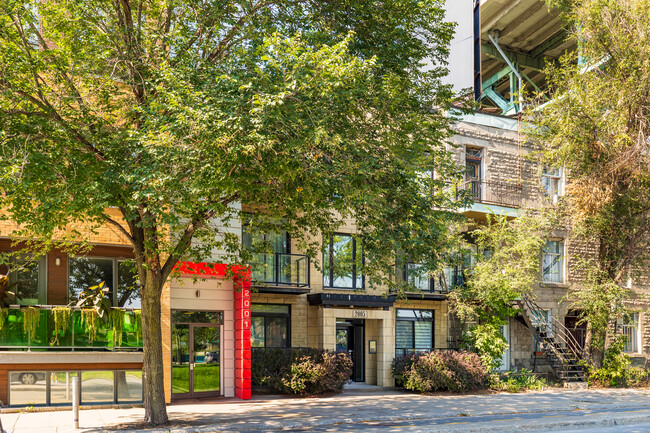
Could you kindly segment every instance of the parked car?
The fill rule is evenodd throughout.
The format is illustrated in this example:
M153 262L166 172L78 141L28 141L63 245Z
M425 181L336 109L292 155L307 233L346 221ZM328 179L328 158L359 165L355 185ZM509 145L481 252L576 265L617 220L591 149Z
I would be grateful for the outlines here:
M219 357L219 353L218 351L215 351L211 352L207 352L204 358L205 363L217 363L220 361Z
M21 372L18 377L18 379L22 384L29 385L34 384L40 380L45 380L45 373L41 372Z

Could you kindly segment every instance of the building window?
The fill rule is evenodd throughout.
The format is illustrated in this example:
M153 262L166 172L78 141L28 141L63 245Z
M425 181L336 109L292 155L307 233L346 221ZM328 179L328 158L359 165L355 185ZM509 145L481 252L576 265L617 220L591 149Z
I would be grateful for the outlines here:
M563 256L564 242L560 241L547 241L544 249L542 262L543 276L543 282L548 283L563 283Z
M323 284L326 287L352 289L362 289L364 286L364 277L361 270L363 259L363 255L360 243L354 236L347 234L335 234L330 239L325 241L325 248L323 260L324 268Z
M401 355L409 352L422 351L429 351L433 349L434 345L434 325L433 327L434 313L432 310L396 309L396 354Z
M545 195L553 201L553 202L557 202L558 197L562 195L562 172L561 168L553 168L544 166L542 172L542 185Z
M141 308L139 285L135 263L133 259L102 258L88 257L70 257L68 273L68 302L77 302L82 291L90 287L95 286L103 282L109 290L108 295L112 301L112 305L116 307L133 308Z
M259 250L264 244L270 249L269 253L261 253L253 254L251 262L251 276L253 280L261 283L268 282L277 282L278 278L277 272L278 262L276 258L279 254L282 258L290 253L290 242L288 234L284 231L277 233L250 233L245 224L242 234L242 242L244 247L250 250L255 249Z
M466 147L465 164L465 179L469 189L471 190L473 199L480 202L482 197L482 187L481 183L482 179L482 163L483 149L480 148Z
M620 333L626 336L627 340L623 350L624 352L637 353L638 351L638 335L639 313L633 313L631 314L627 314L622 318L617 319L617 327Z
M10 283L17 283L13 291L19 295L19 299L12 301L23 305L47 304L46 273L46 263L45 256L37 260L32 260L18 256L14 258L9 266L9 277Z
M251 347L290 347L290 305L264 304L251 304Z

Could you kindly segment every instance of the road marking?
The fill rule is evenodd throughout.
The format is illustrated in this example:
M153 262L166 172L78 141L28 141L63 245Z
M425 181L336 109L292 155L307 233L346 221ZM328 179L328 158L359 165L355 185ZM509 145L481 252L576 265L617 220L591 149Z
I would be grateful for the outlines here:
M417 425L404 425L402 426L395 426L391 427L396 429L399 428L414 427Z
M471 423L469 422L448 422L446 423L443 424L460 424Z
M646 409L641 409L639 410L635 410L621 411L627 413L640 412L644 412L648 410Z
M566 415L548 415L546 416L542 416L543 418L558 417L562 417Z
M508 421L520 420L522 418L514 418L510 419L499 419L491 420L491 422L495 422Z

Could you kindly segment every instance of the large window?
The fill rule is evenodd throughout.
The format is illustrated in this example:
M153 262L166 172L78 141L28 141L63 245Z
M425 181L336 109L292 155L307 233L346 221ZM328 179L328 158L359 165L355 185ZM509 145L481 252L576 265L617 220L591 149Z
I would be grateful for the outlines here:
M557 198L562 195L562 170L559 168L552 168L544 166L542 173L542 185L545 195L549 198L554 202L557 201Z
M268 233L264 234L258 233L250 233L244 225L242 235L242 242L244 247L248 249L257 249L265 247L270 249L270 253L254 254L250 264L252 269L251 275L253 280L260 282L276 282L277 278L277 266L276 255L281 254L288 254L290 251L290 243L288 234L283 231L279 233Z
M434 313L432 310L396 309L396 354L399 355L409 352L418 351L429 351L433 349L434 345L434 325L433 327Z
M626 314L622 319L617 319L617 328L621 334L627 337L626 343L624 348L624 352L637 353L638 351L638 335L639 313L633 313L631 314Z
M325 287L353 289L362 289L364 286L364 277L361 271L363 259L363 255L360 243L354 236L347 234L335 234L329 239L325 241L325 248L323 260L323 283Z
M18 257L13 259L9 267L9 275L11 283L17 283L13 291L17 292L20 299L14 302L24 305L47 304L46 281L46 271L45 256L38 260L23 259Z
M543 254L542 262L543 278L543 282L548 283L563 283L563 257L564 243L561 241L547 241Z
M84 289L97 285L103 282L108 289L113 306L129 308L141 308L139 285L134 259L101 258L91 257L70 257L68 273L68 302L76 302Z
M251 347L290 347L290 305L264 304L251 304L251 311L252 320L251 329Z

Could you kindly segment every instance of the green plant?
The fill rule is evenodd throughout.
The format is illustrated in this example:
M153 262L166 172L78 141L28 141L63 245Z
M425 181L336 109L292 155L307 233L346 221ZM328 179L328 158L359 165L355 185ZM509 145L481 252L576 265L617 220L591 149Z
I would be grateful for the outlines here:
M94 308L81 308L81 325L87 329L88 335L89 343L92 344L97 336L98 332L102 325L103 321L97 312Z
M21 312L23 313L23 332L33 337L36 333L37 328L40 320L40 309L31 306L21 308Z
M350 376L352 364L348 354L338 353L332 353L321 349L307 348L252 348L252 385L268 387L275 392L282 392L298 394L316 394L324 392L339 392Z
M345 353L340 352L334 353L324 352L318 357L304 356L295 363L291 365L289 373L282 378L282 382L286 391L295 394L318 394L326 392L340 392L347 381L349 380L353 365L349 356Z
M530 370L524 369L517 371L510 371L500 374L495 374L490 377L490 388L499 391L504 391L513 393L528 390L541 390L548 386L548 383L546 379L533 373Z
M629 385L630 379L632 374L630 368L631 362L629 356L623 352L627 340L627 336L618 334L614 336L611 341L604 354L603 364L601 368L595 368L590 371L590 379L606 386L625 387Z
M90 308L94 309L98 317L106 323L108 323L109 319L110 311L112 307L112 303L110 297L108 296L109 292L109 288L105 286L105 282L101 281L98 285L89 287L85 289L80 293L78 301L75 306L85 308Z
M115 308L110 311L110 321L113 332L114 340L114 344L117 346L121 346L122 342L122 337L125 311L121 309Z
M51 345L57 344L59 340L59 336L65 335L69 328L71 322L72 312L69 307L53 307L52 312L54 323L54 336L50 342L50 346Z
M468 332L463 335L463 345L469 350L477 353L484 365L488 368L488 371L492 371L499 367L501 363L501 358L508 346L508 344L501 332L500 326L493 323L486 323L472 326Z
M2 330L4 326L4 324L7 318L8 314L8 308L1 308L0 306L0 330Z
M433 352L413 354L394 362L394 372L400 377L403 387L410 390L425 393L436 391L466 392L485 388L488 383L488 376L487 369L479 356L475 353L460 351L431 351Z

